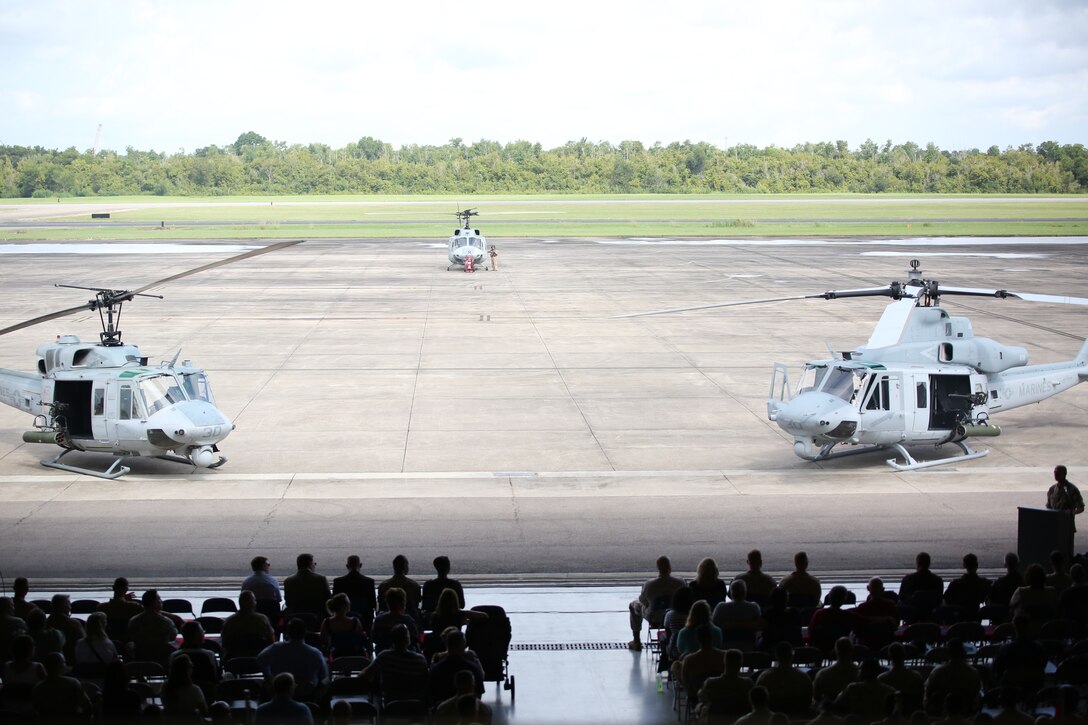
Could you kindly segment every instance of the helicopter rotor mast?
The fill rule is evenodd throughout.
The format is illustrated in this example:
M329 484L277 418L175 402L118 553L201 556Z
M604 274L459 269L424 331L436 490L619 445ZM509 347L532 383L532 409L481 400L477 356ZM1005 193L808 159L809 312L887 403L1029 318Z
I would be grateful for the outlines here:
M96 292L95 299L88 301L86 308L90 310L96 310L99 314L102 330L99 334L101 343L105 347L116 347L122 345L121 332L118 328L123 303L131 300L136 296L149 297L163 299L164 296L135 291L118 290L62 284L54 284L55 287L82 289Z

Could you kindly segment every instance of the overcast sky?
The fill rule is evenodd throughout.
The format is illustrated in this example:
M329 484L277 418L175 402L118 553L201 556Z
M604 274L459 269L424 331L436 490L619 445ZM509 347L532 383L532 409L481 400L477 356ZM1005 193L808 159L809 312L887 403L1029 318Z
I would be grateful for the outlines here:
M536 1L359 1L4 0L0 5L0 144L91 149L101 123L101 148L176 151L230 143L247 130L288 144L322 142L337 148L368 135L393 144L443 144L450 140L534 141L553 149L569 140L662 142L705 141L722 148L741 143L789 147L801 142L845 140L855 149L863 140L934 143L944 149L989 148L1053 140L1064 144L1088 142L1088 3L1081 0L826 0Z

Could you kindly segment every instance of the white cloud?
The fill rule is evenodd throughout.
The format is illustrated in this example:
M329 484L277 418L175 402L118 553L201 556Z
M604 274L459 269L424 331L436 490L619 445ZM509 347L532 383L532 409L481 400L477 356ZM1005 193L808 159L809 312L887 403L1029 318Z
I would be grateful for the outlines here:
M945 148L1002 146L1053 139L1063 143L1085 142L1088 59L1088 6L1072 2L1021 3L1014 0L898 3L848 0L735 3L694 0L671 7L640 0L619 4L555 0L546 4L469 0L457 3L235 2L146 0L95 4L61 0L12 0L0 7L0 43L8 60L0 91L11 111L0 115L0 143L87 147L99 122L107 147L170 150L228 143L248 129L288 143L324 142L337 147L368 134L396 144L443 143L449 139L533 140L552 148L570 139L663 141L704 140L719 145L742 143L787 146L806 141L847 139L854 147L867 138L934 142Z

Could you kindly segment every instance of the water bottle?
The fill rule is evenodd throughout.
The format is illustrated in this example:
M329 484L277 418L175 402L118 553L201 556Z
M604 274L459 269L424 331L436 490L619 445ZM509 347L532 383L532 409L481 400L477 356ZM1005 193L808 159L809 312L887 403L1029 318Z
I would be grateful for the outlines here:
M659 693L663 693L665 688L664 687L664 681L661 672L656 672L656 691Z

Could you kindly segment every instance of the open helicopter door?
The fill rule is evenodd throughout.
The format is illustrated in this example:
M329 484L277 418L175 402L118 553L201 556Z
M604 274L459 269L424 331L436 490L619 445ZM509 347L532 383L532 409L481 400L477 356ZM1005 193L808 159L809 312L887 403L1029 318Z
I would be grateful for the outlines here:
M971 380L969 374L930 374L931 400L929 423L929 430L951 431L970 413Z

